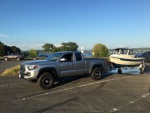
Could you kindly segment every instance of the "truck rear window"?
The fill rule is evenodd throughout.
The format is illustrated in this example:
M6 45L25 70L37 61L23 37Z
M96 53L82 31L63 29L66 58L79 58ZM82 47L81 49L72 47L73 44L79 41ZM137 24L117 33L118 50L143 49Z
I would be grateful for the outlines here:
M80 53L75 53L76 57L76 61L81 61L82 59L82 57Z

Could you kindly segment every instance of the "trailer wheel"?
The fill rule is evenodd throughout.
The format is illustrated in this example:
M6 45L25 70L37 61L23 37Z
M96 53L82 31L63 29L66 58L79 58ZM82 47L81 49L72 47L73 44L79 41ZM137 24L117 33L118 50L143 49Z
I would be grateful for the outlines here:
M141 65L143 66L138 70L140 70L140 74L144 74L144 71L145 65Z
M91 73L91 77L93 80L97 80L101 79L102 73L100 68L94 68L93 72Z
M118 74L122 74L122 70L120 69L118 69Z
M45 72L47 73L43 73L40 77L39 76L38 83L42 89L46 90L51 88L54 84L54 77L51 73Z

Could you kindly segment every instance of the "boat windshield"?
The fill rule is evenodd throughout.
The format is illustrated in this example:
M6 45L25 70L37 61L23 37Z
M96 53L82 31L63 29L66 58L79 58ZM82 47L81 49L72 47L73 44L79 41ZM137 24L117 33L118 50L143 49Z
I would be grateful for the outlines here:
M128 52L128 50L123 50L119 53L122 54L127 54Z
M130 50L128 54L131 55L133 55L133 50Z
M46 60L53 61L57 61L57 59L63 54L61 53L55 53L46 58Z
M129 55L133 55L133 50L129 49L115 49L114 53L112 54L118 54Z

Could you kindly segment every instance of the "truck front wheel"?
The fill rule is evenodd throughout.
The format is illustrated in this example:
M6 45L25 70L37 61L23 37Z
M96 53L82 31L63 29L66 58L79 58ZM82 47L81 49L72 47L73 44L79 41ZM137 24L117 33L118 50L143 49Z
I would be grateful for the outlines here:
M38 82L38 83L42 89L46 90L50 88L54 85L54 78L52 74L47 72L45 73L44 73L39 77Z
M98 80L102 78L101 77L102 73L100 68L95 68L91 74L91 78L94 80Z

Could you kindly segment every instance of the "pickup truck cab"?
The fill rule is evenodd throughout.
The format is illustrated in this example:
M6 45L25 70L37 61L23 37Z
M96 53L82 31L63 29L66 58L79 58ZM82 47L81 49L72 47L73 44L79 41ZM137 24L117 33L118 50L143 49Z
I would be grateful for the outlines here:
M96 59L92 58L84 59L84 57L82 53L81 52L73 51L68 51L66 52L57 52L51 55L47 58L44 60L38 60L34 61L24 62L20 64L20 71L19 78L24 78L28 80L37 80L38 83L42 89L48 89L52 87L57 77L58 78L72 76L77 76L79 75L90 74L93 80L98 80L101 78L101 74L104 72L105 72L109 71L109 67L107 59Z

